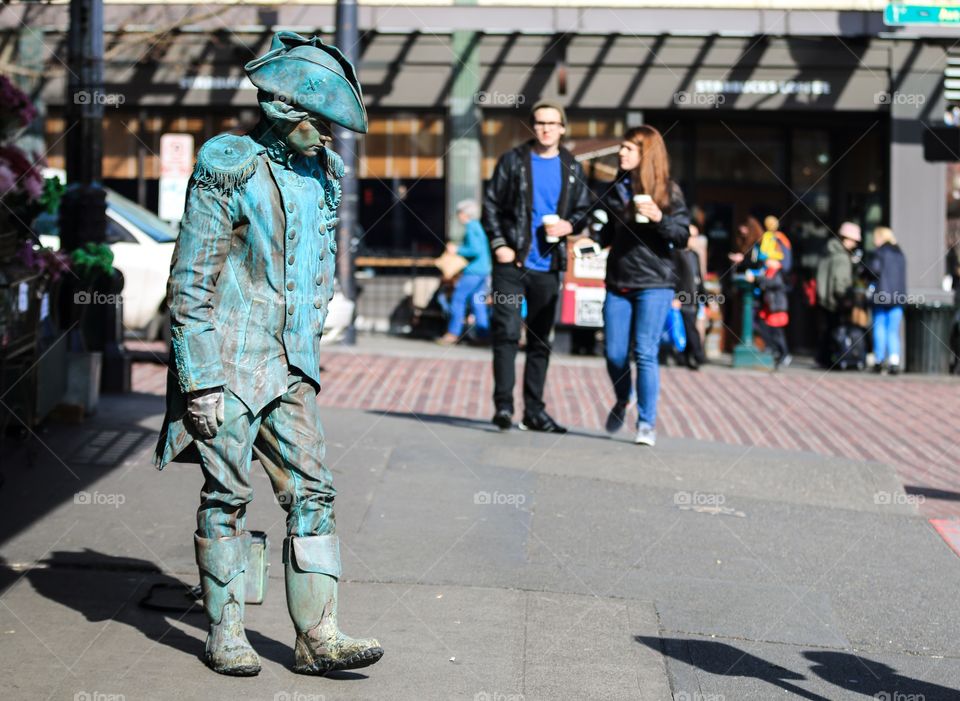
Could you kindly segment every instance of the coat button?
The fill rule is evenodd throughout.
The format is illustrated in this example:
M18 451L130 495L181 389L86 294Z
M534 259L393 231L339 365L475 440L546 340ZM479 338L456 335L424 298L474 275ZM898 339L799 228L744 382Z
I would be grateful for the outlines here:
M331 238L330 241L329 245L329 249L331 254L336 254L337 252L337 243L335 238Z
M290 254L288 257L287 261L289 265L293 265L295 261L295 257L294 254Z
M286 288L287 290L292 291L295 289L295 282L291 281L287 283Z
M295 204L292 202L288 202L286 206L287 212L292 213L295 211Z
M291 229L288 233L288 237L291 241L295 238L297 233L295 229Z
M292 304L290 304L287 309L288 316L289 315L293 315L295 310L295 306Z
M318 275L315 280L316 284L318 285L322 285L323 283L323 277L322 275Z
M314 302L314 306L316 309L320 309L322 305L322 303L321 299L317 298Z

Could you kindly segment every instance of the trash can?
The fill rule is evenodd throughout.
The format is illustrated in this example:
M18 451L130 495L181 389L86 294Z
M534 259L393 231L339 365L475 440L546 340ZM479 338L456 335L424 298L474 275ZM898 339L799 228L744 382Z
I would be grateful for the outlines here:
M936 301L919 304L907 304L904 309L906 322L906 372L933 374L947 374L953 358L953 352L950 347L952 328L955 310L952 304Z

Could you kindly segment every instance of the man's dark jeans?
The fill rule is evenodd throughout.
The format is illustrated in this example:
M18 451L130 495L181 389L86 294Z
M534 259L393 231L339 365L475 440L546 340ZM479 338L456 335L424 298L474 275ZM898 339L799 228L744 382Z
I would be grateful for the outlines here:
M549 338L553 327L559 294L559 274L555 272L539 272L518 267L513 263L508 264L494 263L492 274L492 334L494 377L494 407L513 409L513 390L515 382L515 360L521 333L521 305L526 300L526 359L523 390L525 415L535 415L544 410L543 393L551 348Z

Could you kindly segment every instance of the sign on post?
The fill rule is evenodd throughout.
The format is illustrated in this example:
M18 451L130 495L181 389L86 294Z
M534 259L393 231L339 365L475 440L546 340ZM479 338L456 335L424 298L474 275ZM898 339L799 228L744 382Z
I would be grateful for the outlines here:
M161 136L160 147L159 218L173 222L179 222L184 214L186 192L193 167L194 155L194 140L192 135L169 133Z
M950 3L944 3L937 5L925 5L905 3L891 3L886 6L884 13L884 23L888 26L921 25L929 25L952 26L960 25L960 4Z

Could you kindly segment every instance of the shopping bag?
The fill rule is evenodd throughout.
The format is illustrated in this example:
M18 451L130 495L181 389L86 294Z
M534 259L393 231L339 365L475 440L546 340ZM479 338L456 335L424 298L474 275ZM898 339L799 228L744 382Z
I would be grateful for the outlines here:
M667 333L674 348L679 353L684 352L687 342L686 333L681 312L679 309L671 307L667 315L666 328Z

